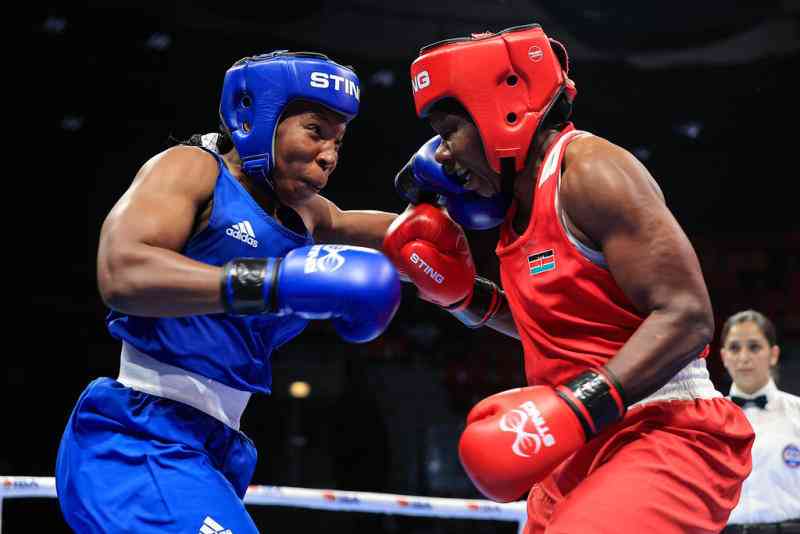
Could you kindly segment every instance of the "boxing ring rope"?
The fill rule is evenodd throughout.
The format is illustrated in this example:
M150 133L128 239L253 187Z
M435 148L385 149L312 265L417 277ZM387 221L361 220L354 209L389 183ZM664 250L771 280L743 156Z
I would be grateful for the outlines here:
M503 521L516 522L520 534L526 518L525 502L497 503L486 500L474 500L335 490L274 486L250 485L244 499L245 504L294 507L336 511L346 511L428 517ZM6 498L56 498L55 478L48 477L0 476L0 532L2 532L2 506Z

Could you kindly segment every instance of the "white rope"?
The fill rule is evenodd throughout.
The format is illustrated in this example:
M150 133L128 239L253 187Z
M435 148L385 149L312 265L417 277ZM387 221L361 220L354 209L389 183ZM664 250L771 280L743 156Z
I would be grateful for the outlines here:
M472 500L361 492L274 486L250 485L244 499L245 504L284 506L328 510L348 511L445 518L461 518L517 522L522 527L526 518L526 502L498 503L486 500ZM39 497L56 498L55 478L48 477L0 476L0 507L5 498Z

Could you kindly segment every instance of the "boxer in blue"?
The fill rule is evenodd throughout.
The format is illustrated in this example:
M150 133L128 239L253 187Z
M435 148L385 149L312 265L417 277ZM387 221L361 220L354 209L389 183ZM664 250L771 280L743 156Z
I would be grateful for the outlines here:
M57 457L56 479L59 502L67 523L77 532L244 534L258 531L241 502L257 462L255 445L239 430L239 420L251 394L271 392L270 352L299 334L311 319L330 319L341 336L350 342L365 342L381 334L399 306L400 286L397 271L378 250L395 213L343 211L319 194L338 163L338 153L348 122L357 114L360 95L356 73L320 54L279 51L238 61L225 74L220 109L223 131L212 149L183 145L172 147L148 160L103 223L98 253L98 286L109 308L108 329L122 344L119 377L95 379L80 396L64 432Z

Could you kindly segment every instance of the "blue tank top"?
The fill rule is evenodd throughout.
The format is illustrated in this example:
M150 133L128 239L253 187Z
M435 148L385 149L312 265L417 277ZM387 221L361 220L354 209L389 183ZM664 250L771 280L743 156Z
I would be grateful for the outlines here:
M269 315L235 316L216 314L168 318L139 317L112 311L107 318L107 326L111 335L128 343L159 361L197 373L242 391L269 393L272 379L270 357L273 350L297 336L307 325L308 320L292 316L275 316ZM212 199L212 210L208 226L189 240L181 252L186 256L205 263L220 266L235 257L283 257L292 249L314 243L307 230L303 236L288 229L266 213L228 170L218 155L214 154L220 168Z

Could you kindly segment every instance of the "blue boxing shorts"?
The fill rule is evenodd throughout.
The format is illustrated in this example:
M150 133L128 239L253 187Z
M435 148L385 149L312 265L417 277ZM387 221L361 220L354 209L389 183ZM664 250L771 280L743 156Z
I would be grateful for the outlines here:
M56 486L61 509L67 522L77 533L165 533L242 534L259 532L241 501L254 472L257 454L253 443L242 433L189 405L131 389L110 378L101 378L92 382L82 394L69 420L59 448L56 467Z

